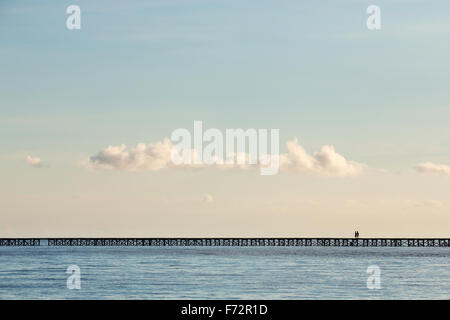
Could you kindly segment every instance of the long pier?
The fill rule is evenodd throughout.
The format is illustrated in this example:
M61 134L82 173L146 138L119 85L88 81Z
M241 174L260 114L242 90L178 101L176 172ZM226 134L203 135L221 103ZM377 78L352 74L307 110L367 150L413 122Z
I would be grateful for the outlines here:
M199 246L228 247L232 246L241 247L346 247L450 247L450 238L0 238L0 246L36 246L45 245L53 247L70 246L152 246L158 247L165 246L178 246L182 247L193 246Z

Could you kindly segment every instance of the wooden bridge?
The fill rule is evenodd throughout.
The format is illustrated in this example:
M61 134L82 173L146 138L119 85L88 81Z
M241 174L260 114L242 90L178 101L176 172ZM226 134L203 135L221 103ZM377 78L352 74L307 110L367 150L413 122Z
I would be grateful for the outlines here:
M164 246L205 246L226 247L230 246L245 247L307 247L311 246L318 247L450 247L450 238L347 238L0 238L0 246L38 246L42 245L53 246L138 246L153 246L157 247Z

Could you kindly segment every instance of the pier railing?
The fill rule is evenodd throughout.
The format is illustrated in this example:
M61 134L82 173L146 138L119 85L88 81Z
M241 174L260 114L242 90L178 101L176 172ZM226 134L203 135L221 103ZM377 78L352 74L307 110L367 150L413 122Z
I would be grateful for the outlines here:
M40 246L40 240L42 239L36 238L0 238L0 246Z
M450 247L450 238L346 238L0 238L0 246L40 246L41 244L49 246L157 246L211 246L226 247L230 246L245 247L306 247L310 246L319 247Z

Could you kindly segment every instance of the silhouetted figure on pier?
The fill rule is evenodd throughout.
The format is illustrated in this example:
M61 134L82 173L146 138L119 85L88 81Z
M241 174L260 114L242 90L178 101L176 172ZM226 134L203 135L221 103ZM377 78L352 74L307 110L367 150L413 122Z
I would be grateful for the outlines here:
M355 238L359 238L359 231L355 231Z

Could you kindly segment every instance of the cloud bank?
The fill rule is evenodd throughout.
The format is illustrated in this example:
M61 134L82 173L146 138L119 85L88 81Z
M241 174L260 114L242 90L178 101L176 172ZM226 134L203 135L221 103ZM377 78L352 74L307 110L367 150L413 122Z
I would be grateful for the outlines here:
M441 164L435 164L431 162L427 162L416 165L415 169L420 173L428 174L426 173L433 174L450 176L450 166L445 165Z
M211 167L221 169L228 169L232 168L240 170L247 170L252 167L260 167L256 165L221 164L209 165L205 164L187 165L174 165L171 159L171 153L173 145L169 139L166 138L162 141L150 144L139 143L136 147L129 149L124 144L117 146L110 146L100 151L95 155L90 157L81 163L83 167L94 170L148 171L156 171L168 168L196 168ZM304 148L298 144L297 138L286 142L287 152L279 155L280 171L285 172L293 172L329 176L354 176L362 173L366 165L353 161L348 160L343 156L336 152L334 147L330 145L323 146L319 151L309 155ZM195 151L192 151L192 157L195 157Z

